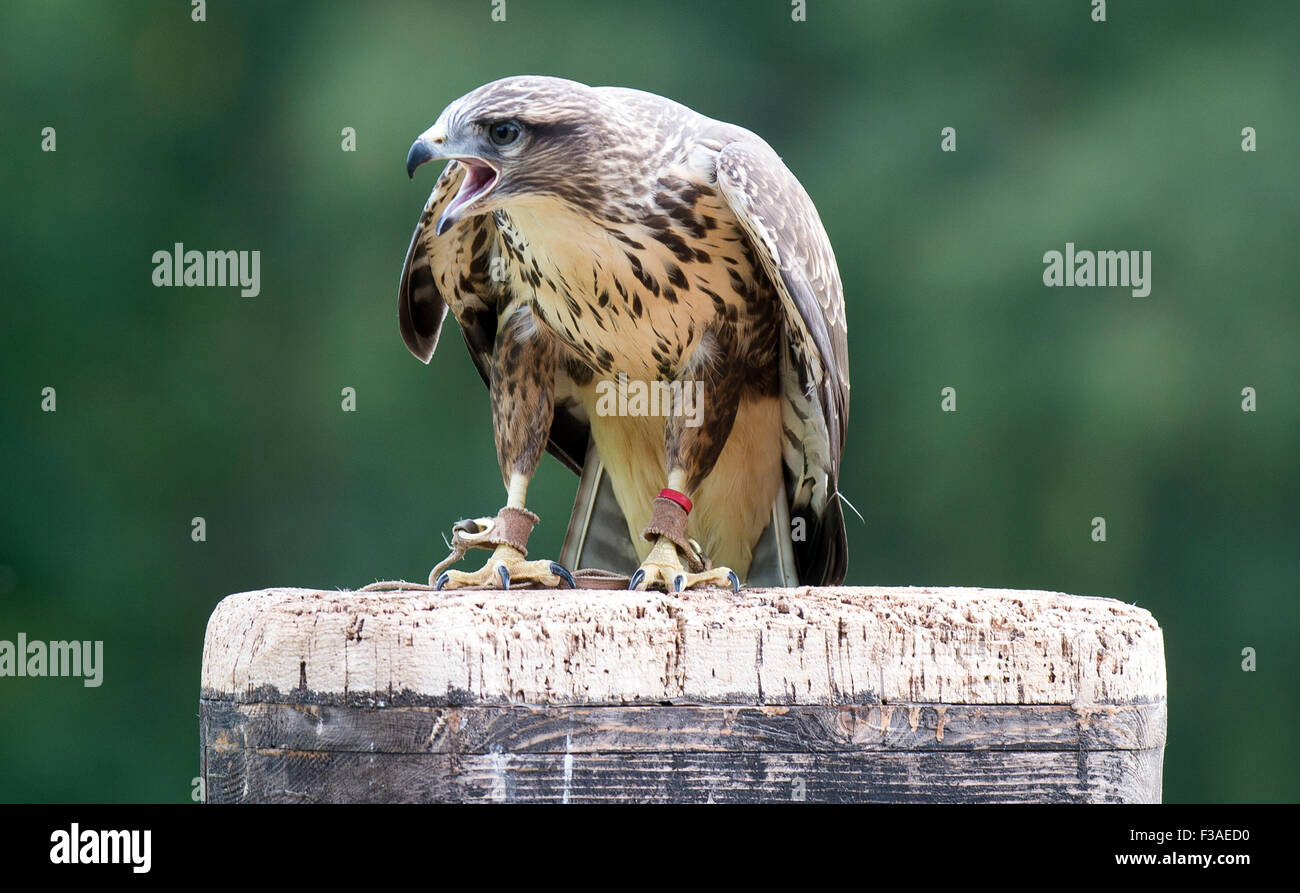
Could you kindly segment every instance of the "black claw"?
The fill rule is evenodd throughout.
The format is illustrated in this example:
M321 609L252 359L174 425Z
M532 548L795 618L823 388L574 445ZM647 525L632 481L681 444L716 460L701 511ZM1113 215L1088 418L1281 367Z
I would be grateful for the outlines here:
M498 567L498 573L502 583L502 588L505 592L510 590L511 576L505 564Z
M734 594L735 593L739 593L740 589L740 582L738 576L734 571L729 571L729 578L732 584Z
M685 576L680 574L675 576L673 582L673 591L678 592L682 591L685 581Z
M567 587L571 589L577 589L576 583L571 573L563 566L556 562L551 562L550 567L551 573L558 576L567 583Z
M449 579L449 572L444 571L437 579L435 587L437 591L442 591Z
M646 575L644 569L638 568L632 577L628 587L629 590L637 590L638 587L645 578Z

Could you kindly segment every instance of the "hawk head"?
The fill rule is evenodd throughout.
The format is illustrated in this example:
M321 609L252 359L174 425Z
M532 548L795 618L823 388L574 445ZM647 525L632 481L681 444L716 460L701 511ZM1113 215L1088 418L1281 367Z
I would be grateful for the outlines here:
M406 157L410 177L421 164L438 159L454 160L467 168L461 187L438 221L434 232L440 235L462 218L497 210L525 200L593 200L597 150L603 145L611 145L607 114L602 114L601 94L584 84L551 77L519 76L491 82L454 101L441 113L434 125L417 138Z

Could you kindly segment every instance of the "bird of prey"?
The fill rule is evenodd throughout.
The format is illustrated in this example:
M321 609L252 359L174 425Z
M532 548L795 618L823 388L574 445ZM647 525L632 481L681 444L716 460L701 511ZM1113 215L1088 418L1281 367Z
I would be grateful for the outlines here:
M831 245L810 197L772 148L759 136L652 93L537 76L517 76L491 82L452 102L409 148L407 174L430 161L447 161L411 238L399 286L399 323L404 342L420 361L430 362L447 312L453 315L490 394L497 452L508 501L495 517L459 522L457 560L468 545L493 550L478 572L435 569L429 581L439 589L574 585L571 573L558 561L526 560L526 542L538 517L525 508L526 490L545 450L576 472L599 461L639 567L629 568L632 589L736 588L751 575L756 546L777 518L791 529L774 531L793 558L792 582L822 586L843 581L848 553L837 483L848 409L849 386L843 289ZM656 413L643 401L612 399L615 384L621 395L656 387L665 395Z

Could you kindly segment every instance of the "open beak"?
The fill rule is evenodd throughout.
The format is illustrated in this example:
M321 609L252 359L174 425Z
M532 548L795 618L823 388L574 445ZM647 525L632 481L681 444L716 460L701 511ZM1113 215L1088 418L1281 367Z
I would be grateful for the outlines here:
M457 193L444 210L435 227L435 233L440 236L449 228L464 217L467 210L476 202L492 191L499 179L499 172L491 165L481 158L444 152L441 143L441 139L434 141L422 136L411 145L406 161L408 176L412 178L416 169L427 162L439 159L453 160L467 169Z

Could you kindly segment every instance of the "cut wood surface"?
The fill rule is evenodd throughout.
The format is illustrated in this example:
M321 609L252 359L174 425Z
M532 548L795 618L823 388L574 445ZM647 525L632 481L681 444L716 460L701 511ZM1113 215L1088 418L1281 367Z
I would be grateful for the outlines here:
M971 704L1124 704L1166 696L1162 632L1148 611L1115 600L1012 590L841 587L677 594L587 591L477 592L445 595L420 591L394 593L273 589L232 595L221 602L208 623L202 670L204 696L333 703L419 705L519 704L614 705L673 703L726 704L870 704L894 701Z
M830 802L1159 801L1166 720L1162 632L1148 611L1113 600L1010 590L840 587L667 594L618 591L366 592L272 589L229 596L209 621L202 666L201 727L207 798L212 802L491 801L594 802L606 801L749 802L795 799Z

